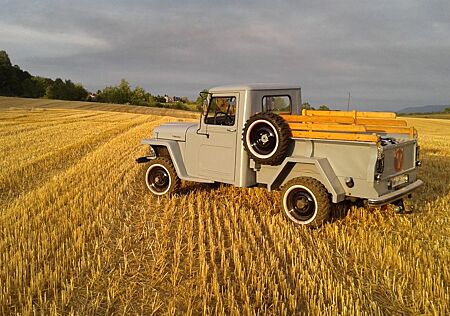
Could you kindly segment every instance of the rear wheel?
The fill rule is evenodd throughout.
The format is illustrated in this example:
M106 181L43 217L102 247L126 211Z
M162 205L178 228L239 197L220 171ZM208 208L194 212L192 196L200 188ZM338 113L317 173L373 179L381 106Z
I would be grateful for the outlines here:
M298 177L287 182L283 188L282 193L281 206L284 211L287 218L298 225L307 225L311 227L319 227L328 220L331 212L331 202L330 197L325 187L318 181L312 178L306 177Z
M180 189L181 185L181 181L178 176L172 162L169 158L163 157L159 157L150 161L146 174L146 182L147 186L151 192L155 195L159 195L171 194L175 193Z

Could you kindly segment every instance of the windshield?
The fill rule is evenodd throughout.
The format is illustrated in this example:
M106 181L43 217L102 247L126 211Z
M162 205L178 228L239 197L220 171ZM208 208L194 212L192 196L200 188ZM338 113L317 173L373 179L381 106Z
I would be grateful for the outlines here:
M233 126L235 122L236 106L236 97L232 96L228 97L212 97L209 104L208 111L205 117L205 123L213 125L222 125Z

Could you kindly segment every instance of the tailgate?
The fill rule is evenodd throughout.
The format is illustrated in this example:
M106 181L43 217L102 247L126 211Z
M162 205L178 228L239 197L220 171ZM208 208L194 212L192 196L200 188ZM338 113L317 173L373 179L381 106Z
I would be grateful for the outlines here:
M415 168L416 160L416 140L414 139L412 140L404 141L394 144L383 146L384 162L384 170L382 173L382 179L389 177L409 171Z

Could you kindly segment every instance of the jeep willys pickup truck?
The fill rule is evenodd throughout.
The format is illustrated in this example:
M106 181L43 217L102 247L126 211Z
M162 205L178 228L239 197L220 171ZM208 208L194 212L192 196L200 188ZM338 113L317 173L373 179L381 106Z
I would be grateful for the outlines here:
M334 111L301 110L301 89L297 86L252 84L211 88L206 96L202 114L198 123L185 122L167 123L155 128L152 138L142 140L142 144L150 146L150 152L147 156L138 158L136 162L148 164L145 180L150 191L156 195L173 194L180 188L181 180L209 183L225 183L240 187L264 186L268 191L282 189L280 207L288 218L296 224L317 227L329 219L333 204L349 201L363 200L372 205L379 206L391 203L403 208L403 198L421 185L422 181L416 178L417 168L420 164L416 130L404 121L397 119L395 113L381 112Z

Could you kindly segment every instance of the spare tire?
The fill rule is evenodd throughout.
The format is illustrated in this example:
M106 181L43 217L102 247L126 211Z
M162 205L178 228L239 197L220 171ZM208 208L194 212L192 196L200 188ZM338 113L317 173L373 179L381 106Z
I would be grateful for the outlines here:
M275 165L279 165L286 158L291 142L291 129L285 120L278 115L271 112L256 113L248 119L244 126L242 137L244 148L252 159L260 164Z

